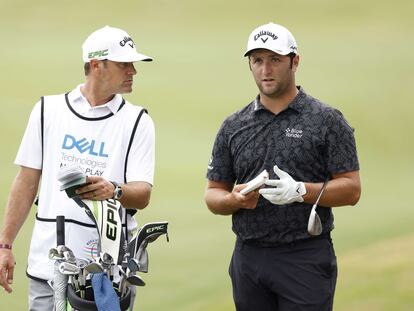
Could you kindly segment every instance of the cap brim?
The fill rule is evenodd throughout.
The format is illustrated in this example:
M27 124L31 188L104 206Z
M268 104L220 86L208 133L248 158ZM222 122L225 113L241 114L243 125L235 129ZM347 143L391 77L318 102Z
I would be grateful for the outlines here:
M137 54L139 57L140 58L135 61L142 61L149 62L153 61L153 58L143 54L137 53Z
M153 58L143 54L139 53L134 53L134 54L126 56L125 55L117 57L118 56L114 56L108 57L106 59L117 62L130 62L143 61L148 62L153 61Z
M296 53L289 51L275 50L263 47L255 47L250 49L249 49L244 53L244 57L248 56L250 53L256 50L262 49L271 51L280 55L284 55L284 56L289 54L292 53L296 54Z

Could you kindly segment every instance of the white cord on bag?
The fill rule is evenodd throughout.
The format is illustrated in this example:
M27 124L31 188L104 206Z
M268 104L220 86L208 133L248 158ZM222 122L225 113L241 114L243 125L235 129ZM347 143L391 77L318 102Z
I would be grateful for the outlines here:
M53 284L54 294L54 310L57 311L66 311L67 309L66 294L68 282L68 276L63 274L59 272L59 264L60 264L59 260L56 260L54 266L54 280Z

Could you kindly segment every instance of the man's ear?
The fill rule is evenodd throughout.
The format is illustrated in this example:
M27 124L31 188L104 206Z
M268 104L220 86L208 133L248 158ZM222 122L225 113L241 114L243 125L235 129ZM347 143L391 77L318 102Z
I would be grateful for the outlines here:
M99 68L100 61L95 59L91 59L93 60L90 60L90 68L91 70L95 70Z
M250 71L252 71L250 60L250 56L248 56L248 62Z
M292 60L292 71L293 69L296 73L296 71L299 65L300 59L299 55L295 55L293 59Z

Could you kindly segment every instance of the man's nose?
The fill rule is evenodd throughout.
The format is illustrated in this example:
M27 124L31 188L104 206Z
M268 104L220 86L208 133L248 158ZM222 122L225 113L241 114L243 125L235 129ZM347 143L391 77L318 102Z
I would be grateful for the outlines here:
M133 63L130 63L128 67L127 68L127 73L132 75L136 75L137 73L137 71Z
M265 74L273 72L272 71L272 65L270 61L264 61L263 66L263 71Z

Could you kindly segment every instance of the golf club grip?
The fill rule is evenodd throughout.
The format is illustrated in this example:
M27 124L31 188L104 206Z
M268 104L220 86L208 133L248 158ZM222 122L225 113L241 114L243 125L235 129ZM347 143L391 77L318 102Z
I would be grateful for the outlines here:
M61 215L56 217L56 236L57 246L61 245L65 245L65 216L64 216Z

